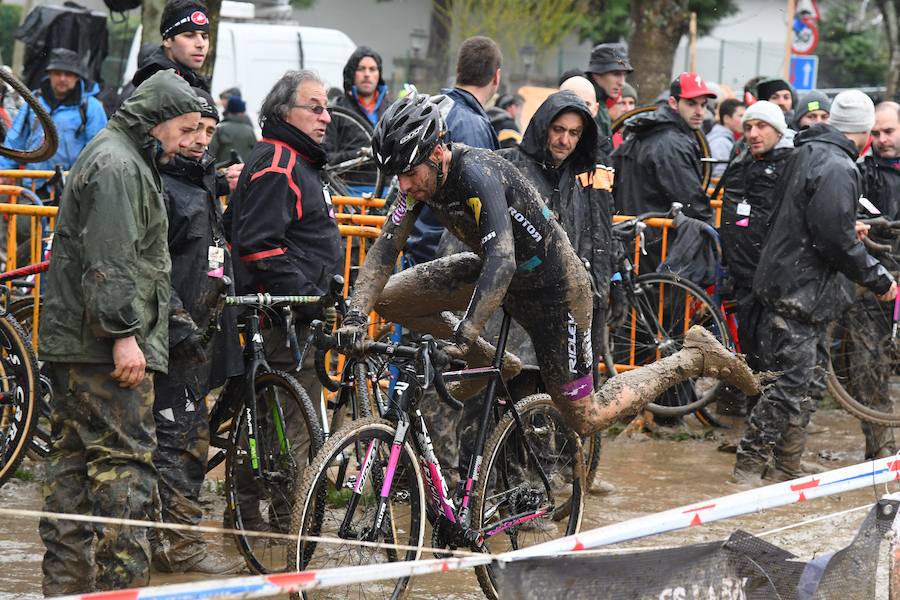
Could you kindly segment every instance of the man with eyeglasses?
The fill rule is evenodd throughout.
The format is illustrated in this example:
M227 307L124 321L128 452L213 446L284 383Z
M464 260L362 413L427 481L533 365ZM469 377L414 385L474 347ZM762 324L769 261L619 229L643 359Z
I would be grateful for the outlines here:
M261 140L256 143L247 159L226 213L226 233L231 239L237 293L267 292L276 295L319 295L325 292L333 275L340 272L340 260L343 255L341 240L330 196L319 174L326 161L326 154L322 143L331 119L327 106L326 89L317 75L310 70L286 72L268 94L260 110ZM283 327L275 326L263 331L268 361L275 368L290 369L296 366L285 341ZM318 398L321 387L310 363L300 371L299 380L312 399ZM305 326L318 315L316 311L297 311L298 339L305 339Z

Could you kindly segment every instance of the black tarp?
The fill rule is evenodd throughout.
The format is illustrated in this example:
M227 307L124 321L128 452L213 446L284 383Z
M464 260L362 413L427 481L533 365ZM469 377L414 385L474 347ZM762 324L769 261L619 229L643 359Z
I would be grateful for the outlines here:
M22 79L30 89L36 89L45 75L45 69L49 53L54 48L67 48L79 53L89 74L89 80L101 83L101 67L108 51L107 18L105 13L89 10L72 2L67 2L62 6L45 5L34 8L15 32L15 38L26 46Z
M875 598L878 559L887 559L887 552L881 552L880 544L890 529L900 503L883 499L873 507L850 545L835 552L820 555L808 562L799 559L789 552L745 532L737 531L728 540L668 549L608 555L574 553L566 556L539 558L511 562L495 570L501 600L599 600L603 599L678 600L740 599L745 600L823 600L827 599L868 600Z

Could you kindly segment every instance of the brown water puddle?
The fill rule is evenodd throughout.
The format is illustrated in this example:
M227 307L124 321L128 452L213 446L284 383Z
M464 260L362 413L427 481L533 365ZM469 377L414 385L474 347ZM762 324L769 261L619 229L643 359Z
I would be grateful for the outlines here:
M588 496L582 530L735 492L742 491L726 482L734 461L734 455L716 451L723 437L734 437L734 433L716 433L714 438L676 441L664 433L661 437L637 436L605 440L600 468L601 476L616 486L616 492L607 496ZM759 533L806 519L874 502L888 490L881 486L799 504L632 542L630 546L652 546L675 545L723 539L737 528ZM37 533L37 523L31 519L6 517L0 521L0 600L40 598L41 560L44 550ZM773 535L765 538L807 560L821 552L836 550L850 541L866 513L861 511ZM809 437L808 458L821 451L839 460L818 460L827 467L836 467L863 461L863 443L858 421L840 411L816 412L814 424L828 428L827 432ZM411 598L470 600L484 598L472 573L452 572L420 578L413 583ZM5 507L35 508L41 504L39 483L12 480L0 489L0 502ZM209 577L155 575L151 583L157 584L204 579ZM232 543L209 536L215 552L236 555ZM215 525L221 513L221 502L212 502L210 506L208 525ZM693 435L703 438L703 430L691 429ZM899 491L895 485L888 491Z

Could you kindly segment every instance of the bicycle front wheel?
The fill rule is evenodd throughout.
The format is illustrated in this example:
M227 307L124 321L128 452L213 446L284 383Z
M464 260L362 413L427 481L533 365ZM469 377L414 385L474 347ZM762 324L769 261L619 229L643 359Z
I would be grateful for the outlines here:
M828 329L827 346L829 356L827 378L827 385L830 396L848 412L860 420L881 426L900 427L900 410L897 405L900 395L900 346L892 334L892 317L893 303L880 303L867 293L843 313L839 321L831 324Z
M730 347L730 339L722 312L699 286L672 274L662 273L650 273L637 277L634 292L629 298L631 308L625 325L611 333L609 351L612 351L615 363L627 369L643 366L675 353L683 347L683 339L689 328L695 325L704 326L726 348ZM698 410L713 400L717 394L718 381L711 378L696 378L674 386L648 405L648 409L657 416L678 417Z
M351 423L328 440L306 473L297 491L291 530L299 538L290 557L288 570L308 570L412 560L420 558L426 520L424 487L416 455L409 443L393 447L396 426L378 417L368 417ZM303 598L403 598L408 592L409 578L354 584L306 592ZM412 547L407 549L365 547L356 543L360 540ZM379 518L379 502L385 483L390 478L385 514ZM329 542L307 541L302 536L328 537ZM391 470L392 457L397 466Z
M524 398L515 405L519 422L509 410L501 419L485 447L482 475L474 493L473 524L484 536L486 548L492 553L512 551L578 532L583 514L584 488L584 458L580 440L576 433L566 425L561 413L547 394L537 394ZM493 565L476 567L478 581L487 598L498 599Z
M291 375L277 371L262 371L256 375L254 382L257 407L257 422L248 425L249 409L245 402L234 419L229 437L230 445L226 458L226 511L234 528L243 532L256 531L285 534L289 533L294 493L304 468L309 465L323 443L323 433L308 395ZM251 570L261 574L284 571L290 546L282 539L251 536L243 534L236 535L236 543Z
M27 335L11 315L5 314L0 319L0 486L4 483L15 471L27 452L37 419L37 397L39 386L37 362Z

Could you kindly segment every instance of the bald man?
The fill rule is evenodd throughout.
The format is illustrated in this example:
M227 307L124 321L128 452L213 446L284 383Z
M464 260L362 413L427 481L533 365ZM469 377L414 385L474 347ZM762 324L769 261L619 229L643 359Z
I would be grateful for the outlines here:
M593 85L586 77L580 76L574 76L565 80L560 86L560 91L570 91L583 100L592 116L596 117L599 107Z
M850 353L853 364L848 365L850 392L854 397L879 410L890 410L891 398L889 387L892 361L889 355L893 302L879 302L871 293L857 298L847 315L847 335L855 351ZM894 102L882 102L875 108L875 124L871 132L873 150L858 163L864 182L864 196L890 220L900 219L900 105ZM897 448L892 429L861 422L865 440L865 455L867 460L893 455ZM880 240L877 231L869 235L875 241L893 246L892 256L878 257L889 270L896 270L896 261L900 254L896 241L889 237ZM870 340L878 340L874 345Z

